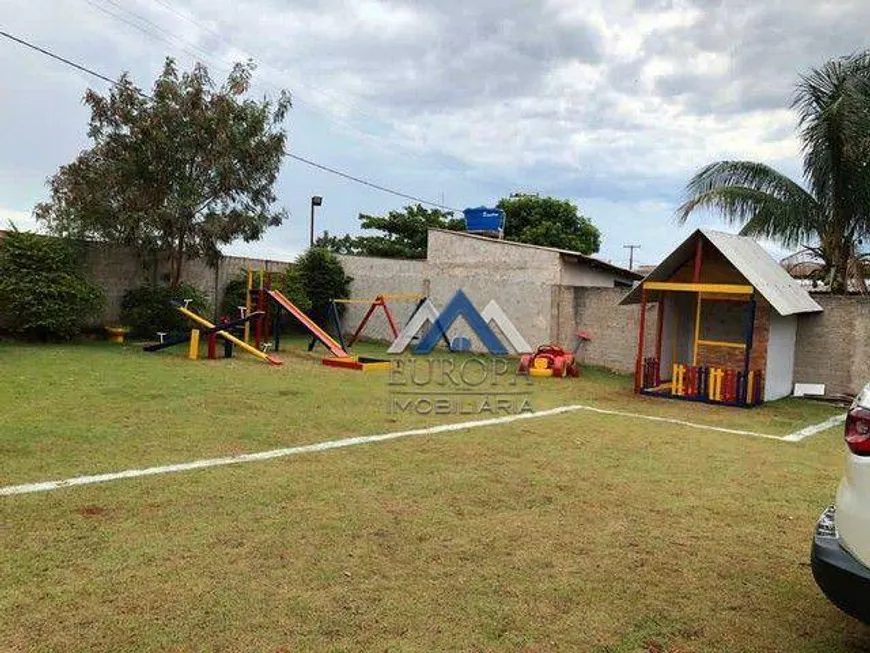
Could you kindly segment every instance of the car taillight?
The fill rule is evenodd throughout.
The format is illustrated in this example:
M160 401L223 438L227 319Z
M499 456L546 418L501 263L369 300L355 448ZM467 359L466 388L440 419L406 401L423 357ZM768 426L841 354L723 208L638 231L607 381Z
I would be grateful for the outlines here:
M851 451L855 454L865 456L870 456L870 410L859 407L851 409L847 416L845 428L845 440Z

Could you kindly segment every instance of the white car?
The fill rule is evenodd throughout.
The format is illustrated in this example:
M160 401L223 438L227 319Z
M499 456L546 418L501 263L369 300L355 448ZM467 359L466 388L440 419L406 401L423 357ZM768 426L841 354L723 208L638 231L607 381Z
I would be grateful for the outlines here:
M870 384L868 384L854 402L848 414L845 427L846 455L846 470L837 493L835 506L829 507L822 515L817 525L811 555L813 573L817 583L829 599L843 611L870 625L870 530Z

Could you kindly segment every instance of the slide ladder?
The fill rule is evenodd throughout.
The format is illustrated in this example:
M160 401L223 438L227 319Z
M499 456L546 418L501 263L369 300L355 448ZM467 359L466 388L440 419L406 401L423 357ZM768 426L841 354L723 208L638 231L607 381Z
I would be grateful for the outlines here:
M320 327L278 290L266 290L269 297L298 320L336 357L346 358L350 355L324 330Z

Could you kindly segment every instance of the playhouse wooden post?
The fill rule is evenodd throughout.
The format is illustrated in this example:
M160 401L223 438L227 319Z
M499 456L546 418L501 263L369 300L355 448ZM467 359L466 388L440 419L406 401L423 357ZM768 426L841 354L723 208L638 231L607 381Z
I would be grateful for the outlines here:
M657 303L657 314L656 337L656 347L655 354L656 360L661 361L662 342L664 314L664 303L665 293L661 292L659 297L659 301Z
M645 322L647 301L647 291L645 287L641 288L641 299L637 356L635 374L635 393L639 393L642 388L643 358Z
M256 350L260 351L263 340L264 332L264 322L267 305L265 287L264 270L259 270L259 287L257 295L257 311L264 314L261 318L256 321L254 331L254 346Z
M270 318L270 304L264 297L264 305L263 309L266 314L263 318L263 329L262 338L263 342L268 342L272 336L272 321ZM272 273L268 271L264 273L265 279L262 289L266 291L271 290L271 285Z
M755 315L756 311L756 296L754 291L750 299L745 328L745 345L744 366L743 370L744 374L744 382L742 390L742 396L738 398L741 403L745 405L751 398L749 394L750 386L749 380L751 352L753 344Z
M699 342L700 336L701 305L702 301L702 295L698 291L697 296L696 311L694 329L693 354L693 360L692 365L697 366Z
M699 237L696 244L696 250L694 262L693 279L693 283L700 283L701 270L702 264L703 238Z

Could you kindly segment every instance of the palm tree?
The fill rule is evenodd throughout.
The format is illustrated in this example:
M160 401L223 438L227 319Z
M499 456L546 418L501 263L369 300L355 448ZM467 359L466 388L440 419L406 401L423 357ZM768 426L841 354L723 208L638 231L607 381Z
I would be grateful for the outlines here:
M765 164L748 161L722 161L705 166L688 182L685 200L677 211L676 218L682 224L698 208L716 211L729 223L743 225L740 234L771 239L790 249L802 246L822 261L825 280L833 293L846 293L851 277L864 289L865 254L860 251L862 239L870 235L870 51L833 60L799 80L792 106L798 112L805 187Z

